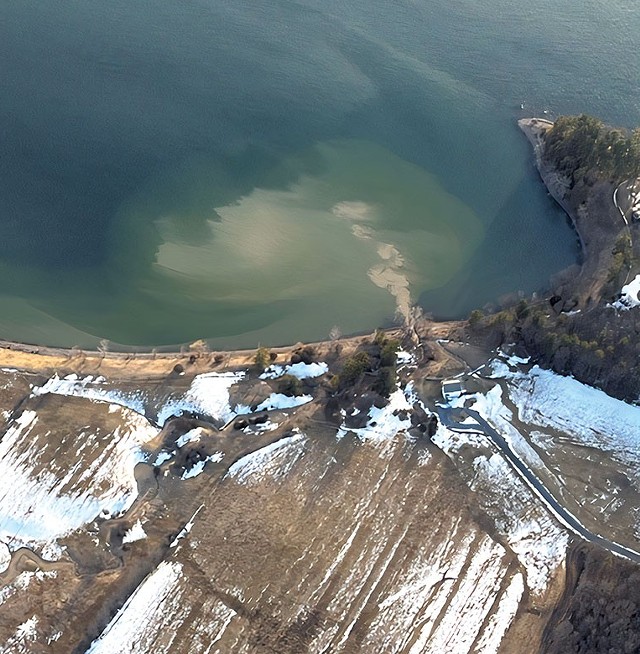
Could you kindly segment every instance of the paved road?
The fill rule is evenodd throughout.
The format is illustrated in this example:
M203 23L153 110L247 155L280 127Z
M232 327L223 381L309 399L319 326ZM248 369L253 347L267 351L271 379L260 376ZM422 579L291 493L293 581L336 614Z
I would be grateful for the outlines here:
M592 532L580 523L552 494L510 447L504 438L474 410L466 409L461 410L466 414L476 420L477 426L456 422L453 416L455 410L445 407L439 407L438 414L441 422L452 431L463 432L481 432L490 437L505 458L533 491L537 495L542 499L549 510L556 516L559 521L584 539L632 562L640 564L640 553L605 538Z
M632 252L633 250L633 238L629 222L624 211L620 208L618 201L618 192L621 187L625 184L629 189L629 181L625 181L627 182L623 182L616 187L613 194L613 201L614 205L620 214L625 226L625 231L628 237L631 244ZM625 278L625 284L627 284L629 280L630 275L632 266L630 265Z
M620 207L617 198L618 192L620 188L626 184L628 188L629 181L623 182L616 187L613 194L613 202L626 226L629 230L629 223L625 213Z

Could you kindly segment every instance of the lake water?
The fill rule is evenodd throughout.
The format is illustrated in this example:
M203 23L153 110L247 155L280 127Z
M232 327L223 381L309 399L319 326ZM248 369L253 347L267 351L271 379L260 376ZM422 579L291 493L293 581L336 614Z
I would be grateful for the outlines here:
M390 323L397 308L416 301L436 317L458 317L505 294L544 288L550 276L576 260L576 238L534 174L530 149L515 123L524 114L591 112L616 125L640 124L640 54L635 44L640 27L640 7L631 0L586 0L510 2L503 0L360 1L276 0L229 3L211 0L67 0L61 4L22 0L0 4L0 337L47 344L89 346L104 338L123 345L170 345L207 337L214 347L241 347L325 338L335 324L345 335Z

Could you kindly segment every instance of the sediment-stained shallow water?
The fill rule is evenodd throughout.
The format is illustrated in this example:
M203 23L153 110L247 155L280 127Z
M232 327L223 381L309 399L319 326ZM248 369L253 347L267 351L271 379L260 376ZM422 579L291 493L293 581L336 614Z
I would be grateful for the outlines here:
M496 0L480 7L475 3L350 2L261 2L235 6L203 0L188 3L76 2L47 6L28 1L0 6L0 81L4 90L0 111L0 337L48 344L89 346L104 338L123 345L171 345L207 336L216 348L325 338L334 325L347 334L393 321L395 310L416 301L437 317L456 317L508 293L542 288L551 275L576 260L575 236L536 178L528 146L514 122L522 114L589 111L622 126L640 122L635 86L640 66L633 36L640 24L640 10L625 0L602 5L574 0L560 8L546 0L536 0L524 7Z

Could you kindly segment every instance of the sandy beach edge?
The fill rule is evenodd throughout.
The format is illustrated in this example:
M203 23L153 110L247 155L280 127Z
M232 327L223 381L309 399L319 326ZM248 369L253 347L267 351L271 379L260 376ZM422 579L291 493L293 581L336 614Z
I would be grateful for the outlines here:
M197 341L174 352L92 351L76 348L60 348L27 344L0 340L0 368L41 375L68 374L103 376L111 379L150 380L165 378L175 372L176 366L181 366L185 374L189 375L245 368L253 365L256 349L210 350L204 341ZM309 345L313 348L318 359L325 357L339 346L342 353L347 354L363 343L371 340L376 331L368 333L315 342L301 342L275 347L264 346L277 357L276 362L281 363L287 360L295 350ZM432 321L423 317L413 332L430 339L445 338L453 331L465 325L467 321ZM406 328L398 326L381 330L393 337L403 340L407 333Z

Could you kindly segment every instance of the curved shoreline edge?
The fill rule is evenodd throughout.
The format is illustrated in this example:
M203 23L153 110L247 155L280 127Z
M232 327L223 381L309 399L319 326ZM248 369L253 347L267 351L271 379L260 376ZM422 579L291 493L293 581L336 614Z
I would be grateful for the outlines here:
M542 157L544 147L543 136L555 123L546 119L533 117L518 119L518 126L532 145L534 152L536 168L549 194L568 216L578 237L583 258L587 258L587 250L584 238L578 226L577 217L565 200L565 195L567 187L560 175L545 163Z
M545 136L554 124L546 119L536 118L518 119L518 125L534 149L536 168L549 194L567 215L578 238L581 254L579 269L574 274L570 267L556 276L553 293L568 303L565 305L572 309L590 309L610 301L624 284L628 282L633 269L637 270L640 259L640 242L636 225L631 225L626 213L630 212L632 206L630 190L637 181L611 179L609 175L596 170L573 181L544 158ZM626 191L625 210L619 204L620 190ZM624 256L624 281L620 276L620 256Z
M155 348L142 351L134 348L111 351L98 349L51 347L12 341L0 340L0 368L47 374L54 372L106 375L132 379L153 379L166 377L178 363L190 374L198 374L251 366L256 349L210 350L204 340L181 346L180 350L161 351ZM583 257L587 256L585 241L578 225L577 217L565 199L567 187L564 179L543 162L543 135L553 126L553 122L543 118L520 118L517 123L534 150L536 168L550 195L569 217L579 240ZM453 330L466 324L468 320L438 321L414 318L410 322L419 322L438 338L445 336ZM357 334L339 339L304 343L322 351L327 351L338 343L345 345L359 343L372 336L372 332ZM279 356L291 353L304 344L300 342L293 344L268 348ZM406 334L406 327L394 327L382 330L392 334ZM417 336L417 330L414 325L411 329Z

